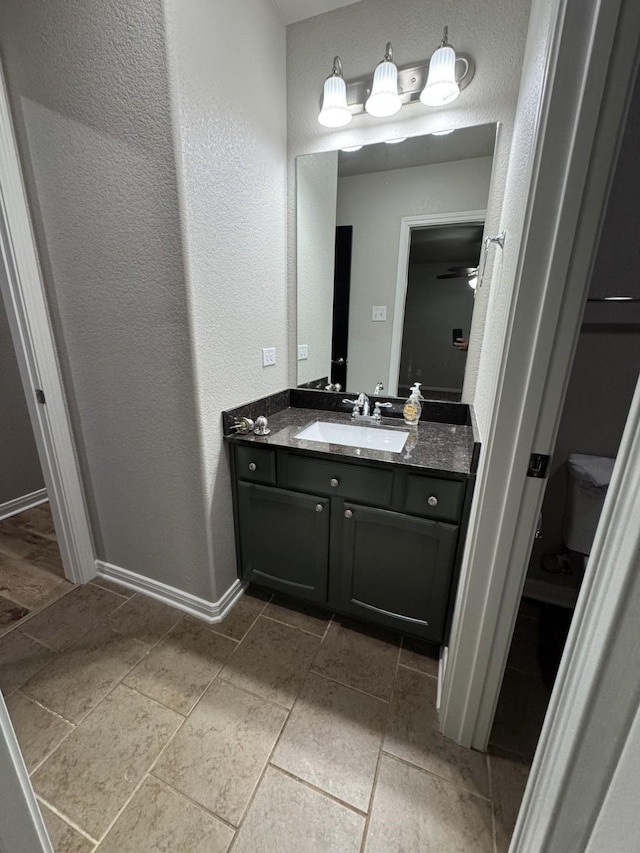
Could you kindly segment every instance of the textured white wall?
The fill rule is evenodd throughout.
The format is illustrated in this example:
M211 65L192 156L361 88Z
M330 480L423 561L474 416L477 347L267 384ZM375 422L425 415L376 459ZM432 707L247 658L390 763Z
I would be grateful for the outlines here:
M188 319L166 64L163 12L160 0L113 0L93 5L77 0L7 0L0 5L0 40L43 267L99 557L122 567L208 598L211 592Z
M494 0L490 3L459 0L453 6L445 0L435 0L427 5L421 0L363 0L363 2L287 27L288 81L289 206L290 220L289 242L291 377L295 379L295 201L294 164L296 155L402 136L423 134L439 129L500 122L487 223L489 234L500 230L502 200L529 12L528 1ZM430 110L414 105L385 121L364 115L356 118L345 130L331 131L316 122L322 85L336 53L342 57L347 79L369 73L379 61L387 39L393 42L395 60L401 65L426 58L438 46L444 24L449 24L451 42L458 50L472 55L477 66L474 80L455 102L440 110ZM485 418L491 390L484 378L478 381L479 354L490 287L485 287L478 295L474 318L474 336L470 342L465 399L479 403ZM493 348L493 342L485 340L484 347ZM487 369L496 367L488 360Z
M217 600L236 578L232 509L228 465L222 442L220 411L287 387L286 212L286 136L285 29L268 0L250 0L232 4L216 0L165 0L168 51L174 114L174 130L190 308L191 338L210 549L213 596ZM277 347L277 365L262 368L262 347Z
M1 411L0 420L0 504L21 497L44 487L43 478L15 353L11 337L3 300L0 295L0 407ZM0 276L6 276L4 266L0 263Z
M487 206L493 158L485 157L456 162L409 168L341 178L338 182L338 225L354 225L349 321L348 386L350 391L372 393L377 382L383 381L386 386L389 373L397 276L401 217L483 209ZM374 305L387 307L387 322L371 321L371 310Z
M334 154L307 155L297 161L297 272L298 290L297 313L297 342L308 345L309 360L298 361L297 384L302 384L326 376L331 378L331 352L333 317L334 268L338 156Z

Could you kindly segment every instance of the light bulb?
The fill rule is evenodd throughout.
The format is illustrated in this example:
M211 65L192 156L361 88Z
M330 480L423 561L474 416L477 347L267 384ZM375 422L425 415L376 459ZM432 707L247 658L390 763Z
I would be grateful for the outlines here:
M392 50L391 43L387 43L384 60L378 64L375 70L371 93L365 104L365 110L371 115L377 117L388 117L399 111L402 105L398 92L397 68L392 59Z
M419 97L422 104L429 106L440 106L451 102L457 98L460 90L455 75L456 54L454 49L448 43L448 28L446 27L441 45L434 53L430 61L427 82Z
M322 108L318 117L318 122L326 127L334 128L346 126L352 119L352 115L347 106L346 91L346 85L342 75L342 66L340 58L336 56L334 60L332 73L325 81L324 86Z

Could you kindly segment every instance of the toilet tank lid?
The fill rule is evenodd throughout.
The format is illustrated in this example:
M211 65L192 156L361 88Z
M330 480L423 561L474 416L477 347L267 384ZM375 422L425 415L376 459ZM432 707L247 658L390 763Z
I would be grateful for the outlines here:
M615 458L597 456L582 454L570 454L567 461L570 476L577 480L587 483L594 486L605 486L609 484L611 479L613 469L615 462Z

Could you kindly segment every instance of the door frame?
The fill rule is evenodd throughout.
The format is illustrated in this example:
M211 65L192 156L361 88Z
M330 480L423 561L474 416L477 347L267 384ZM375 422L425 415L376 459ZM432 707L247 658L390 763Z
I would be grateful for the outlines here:
M29 210L3 69L0 63L0 255L7 276L0 277L0 283L35 439L52 512L66 578L75 583L84 583L96 576L96 555L63 384ZM45 402L37 400L41 391Z
M481 222L486 222L486 208L481 210L456 211L441 213L424 214L411 216L401 217L400 222L399 247L390 357L390 362L387 392L389 396L397 396L398 390L398 381L401 357L405 307L408 284L408 272L411 236L411 231L416 228L440 225Z

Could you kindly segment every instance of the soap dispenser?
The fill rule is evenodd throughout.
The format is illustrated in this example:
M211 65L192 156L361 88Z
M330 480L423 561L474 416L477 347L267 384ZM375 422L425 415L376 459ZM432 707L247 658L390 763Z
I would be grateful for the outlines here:
M410 388L411 393L404 406L403 413L405 423L409 425L413 425L417 424L420 418L422 408L421 403L424 399L420 391L420 387L421 383L417 382Z

